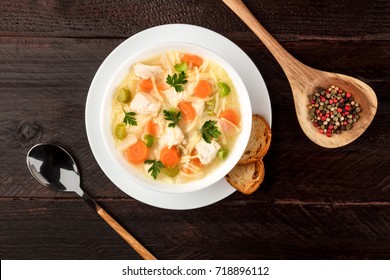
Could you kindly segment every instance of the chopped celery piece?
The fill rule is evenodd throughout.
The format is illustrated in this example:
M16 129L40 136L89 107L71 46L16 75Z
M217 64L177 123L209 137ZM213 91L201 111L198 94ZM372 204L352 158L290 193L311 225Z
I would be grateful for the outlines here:
M114 133L116 138L120 140L122 140L126 138L127 134L126 128L126 124L122 123L121 124L117 124L115 127Z
M180 73L182 72L186 72L188 68L187 63L185 62L183 62L179 64L175 64L174 67L176 71Z
M222 149L218 150L217 154L217 158L221 159L222 160L226 159L228 155L228 151L226 149L220 148Z
M220 91L219 92L220 96L225 97L223 96L227 96L230 92L231 90L230 88L226 83L220 82L219 81L218 86Z
M126 103L130 101L131 97L130 90L126 88L121 88L118 93L117 98L118 101L124 103Z
M206 113L208 116L213 116L214 115L214 111L212 110L207 110Z
M214 107L215 105L215 99L210 99L212 100L209 100L205 102L208 107Z
M176 166L170 167L164 167L162 170L164 174L170 177L174 177L178 174L179 170L179 168L177 164Z
M144 141L146 146L149 147L150 147L154 144L154 140L155 140L154 136L150 135L151 134L146 134L144 137Z

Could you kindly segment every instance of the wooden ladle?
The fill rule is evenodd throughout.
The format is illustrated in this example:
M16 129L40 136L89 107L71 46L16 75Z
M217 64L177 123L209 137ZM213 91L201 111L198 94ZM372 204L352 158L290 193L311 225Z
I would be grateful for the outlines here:
M239 0L222 0L233 12L240 17L243 21L257 36L265 45L281 66L286 75L291 87L295 106L296 114L301 127L307 137L315 143L323 147L330 148L340 147L350 143L359 137L368 127L372 121L376 113L377 107L377 98L372 88L363 82L355 78L341 74L322 71L310 67L302 63L296 59L283 48L257 20L244 4ZM359 114L360 118L354 125L352 129L344 131L340 134L334 134L330 137L320 134L310 121L308 112L309 96L313 94L318 87L327 88L332 85L336 85L348 92L351 92L356 102L359 102L362 110Z

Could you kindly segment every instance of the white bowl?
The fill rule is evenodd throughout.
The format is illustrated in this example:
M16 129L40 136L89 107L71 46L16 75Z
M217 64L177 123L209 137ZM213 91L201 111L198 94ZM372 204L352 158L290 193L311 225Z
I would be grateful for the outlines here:
M118 165L114 168L126 173L130 180L155 191L167 193L183 193L197 191L209 187L224 177L237 163L244 151L248 142L252 125L252 109L248 93L243 81L235 70L227 62L214 52L206 48L194 44L175 42L156 45L136 53L129 53L123 63L112 76L104 91L101 112L101 132L105 146L114 161ZM128 73L131 66L140 61L162 53L169 50L173 50L195 54L218 63L227 73L235 86L240 106L242 129L236 140L236 142L229 154L226 160L204 177L190 182L179 184L173 184L155 180L150 176L145 175L128 163L123 154L115 148L115 145L111 127L111 119L112 101L115 90Z

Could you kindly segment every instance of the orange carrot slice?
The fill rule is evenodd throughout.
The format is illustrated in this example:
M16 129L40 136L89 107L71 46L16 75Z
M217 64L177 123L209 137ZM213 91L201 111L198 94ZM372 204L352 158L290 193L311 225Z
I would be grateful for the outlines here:
M158 131L158 125L153 122L153 120L151 120L147 123L146 128L146 132L151 135L156 136Z
M181 101L178 105L180 112L181 110L182 119L186 122L190 122L194 120L196 115L195 109L193 107L191 103L186 101Z
M197 157L190 160L190 162L194 165L198 167L201 167L202 165L202 163L201 163L199 158ZM191 151L191 156L197 155L198 153L196 149L193 149L192 153Z
M199 80L199 81L195 87L194 90L194 95L197 97L201 98L205 98L209 96L211 92L211 88L210 83L206 80Z
M145 143L139 140L135 144L131 146L125 151L128 161L135 164L143 163L147 158L149 154L149 150L145 144Z
M181 59L182 62L186 62L187 64L190 68L195 67L200 67L202 65L203 61L204 60L200 57L196 55L192 54L184 54L182 58Z
M239 117L235 111L229 109L220 113L219 118L228 120L229 121L237 126L239 123Z
M146 92L144 93L149 93L153 88L153 84L151 80L149 79L141 79L138 84L139 87L141 91Z
M237 132L235 127L234 126L231 122L226 120L227 119L220 119L219 122L218 122L222 129L225 135L230 136L234 135Z
M180 156L178 151L176 147L175 148L174 146L170 148L166 147L161 150L160 155L160 159L164 166L167 167L171 167L175 166L179 163L180 159Z
M160 83L156 84L157 88L160 93L166 89L166 85L163 84L163 83Z

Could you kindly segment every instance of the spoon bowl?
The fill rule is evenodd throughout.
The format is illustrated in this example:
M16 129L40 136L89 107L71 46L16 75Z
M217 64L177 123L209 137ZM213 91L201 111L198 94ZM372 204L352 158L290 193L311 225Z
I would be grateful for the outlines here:
M69 153L60 147L54 145L44 144L39 144L30 149L27 156L27 166L32 176L41 184L54 190L64 192L75 192L81 196L84 195L80 187L80 175L77 166Z
M155 260L156 258L119 224L99 205L80 188L80 174L77 166L74 160L70 154L62 148L58 146L50 144L37 144L28 151L27 158L27 165L31 174L41 185L57 191L66 192L75 192L82 198L135 250L143 259Z
M303 131L310 140L320 146L328 148L337 148L349 144L361 136L371 123L376 113L377 107L377 99L375 93L372 88L365 83L355 78L342 74L327 72L311 68L308 66L301 64L302 72L305 70L307 77L302 73L293 79L290 73L290 83L294 100L296 114L300 125ZM325 135L319 134L318 129L309 121L308 106L310 100L310 96L319 88L324 88L326 89L332 85L337 86L347 92L353 93L354 100L359 103L362 110L359 114L360 118L354 125L352 129L343 131L341 134L334 134L330 137L326 137Z
M355 78L346 75L323 71L312 68L302 63L289 54L257 20L244 4L241 0L222 0L236 15L240 17L243 21L257 36L261 40L278 62L286 75L291 87L293 96L296 113L299 123L306 136L315 143L323 147L330 148L337 148L351 143L364 133L372 121L377 111L377 98L372 88L365 83ZM332 85L336 85L346 91L351 92L355 100L361 104L362 111L359 113L360 119L354 125L352 129L343 132L339 135L335 134L330 137L320 134L310 121L307 106L310 100L309 96L313 94L318 87L327 88Z

